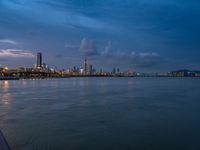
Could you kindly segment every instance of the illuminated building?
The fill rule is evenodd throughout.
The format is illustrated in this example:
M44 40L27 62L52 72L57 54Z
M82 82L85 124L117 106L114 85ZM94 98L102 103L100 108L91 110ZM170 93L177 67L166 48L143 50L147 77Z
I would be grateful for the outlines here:
M86 58L85 57L84 66L84 73L87 74L88 72L88 63Z

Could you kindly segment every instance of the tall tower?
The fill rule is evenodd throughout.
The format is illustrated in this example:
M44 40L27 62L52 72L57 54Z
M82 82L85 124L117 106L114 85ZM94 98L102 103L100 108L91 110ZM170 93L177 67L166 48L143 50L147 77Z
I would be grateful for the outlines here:
M42 53L40 52L38 53L37 54L37 67L40 68L42 67Z
M85 57L84 66L84 73L87 74L88 72L88 63L86 58Z

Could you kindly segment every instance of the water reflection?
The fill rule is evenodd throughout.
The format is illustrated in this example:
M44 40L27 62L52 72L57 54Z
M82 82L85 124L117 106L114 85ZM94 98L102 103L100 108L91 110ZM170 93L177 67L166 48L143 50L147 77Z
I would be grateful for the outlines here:
M128 81L128 85L129 89L132 89L134 84L133 79L129 79Z
M1 97L2 103L4 108L7 108L9 104L10 100L9 84L9 81L2 81L2 86L1 84L2 90Z

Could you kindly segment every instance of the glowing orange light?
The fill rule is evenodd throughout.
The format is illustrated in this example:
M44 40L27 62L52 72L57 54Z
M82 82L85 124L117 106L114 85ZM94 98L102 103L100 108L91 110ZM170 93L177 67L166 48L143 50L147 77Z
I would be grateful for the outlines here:
M2 101L2 102L5 108L6 107L7 109L7 105L9 104L10 99L9 86L9 81L5 80L6 81L2 81L2 86L3 92L1 97Z

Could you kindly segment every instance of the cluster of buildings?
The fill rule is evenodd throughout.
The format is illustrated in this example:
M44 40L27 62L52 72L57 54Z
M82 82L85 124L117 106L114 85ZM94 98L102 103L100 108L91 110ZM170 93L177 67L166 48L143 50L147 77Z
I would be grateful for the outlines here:
M83 67L79 67L75 66L74 67L67 70L66 69L66 74L73 76L122 76L126 74L124 72L120 72L120 69L118 68L113 68L113 71L109 72L105 71L104 72L102 68L98 70L96 68L95 69L93 65L89 63L87 59L85 58Z
M84 76L132 76L135 74L128 72L129 73L120 72L120 69L118 68L114 68L112 72L108 72L104 71L101 69L97 71L93 66L92 64L89 64L88 60L85 58L84 62L83 67L79 67L73 66L75 67L65 70L59 70L55 67L56 68L51 68L43 62L43 60L42 53L38 52L40 53L37 53L37 57L36 64L35 63L34 67L30 68L21 67L16 69L8 69L8 67L4 66L0 66L0 77L10 77L29 78L38 78L57 77L61 77Z
M164 73L160 73L156 75L158 76L165 77L200 77L200 71L194 71L188 70L184 69L186 70L181 70L173 71Z
M54 77L60 77L61 75L62 74L58 71L53 69L51 69L44 63L42 63L42 53L37 53L37 62L34 67L30 68L21 67L19 68L14 69L10 69L6 66L1 66L0 69L0 77L11 77L28 78L37 78Z
M22 67L15 69L9 69L8 67L4 66L0 66L0 79L3 78L9 77L20 78L41 78L62 77L86 77L84 76L94 77L98 76L105 77L152 77L200 77L200 71L181 70L168 72L155 74L141 73L136 72L129 70L126 72L121 72L119 68L115 68L110 72L103 71L102 69L98 70L95 69L93 65L89 63L87 59L85 58L83 65L83 67L79 67L73 66L75 67L65 70L59 70L55 67L56 68L51 68L43 62L42 55L43 54L39 52L38 54L37 52L37 57L36 64L31 68L26 68Z

